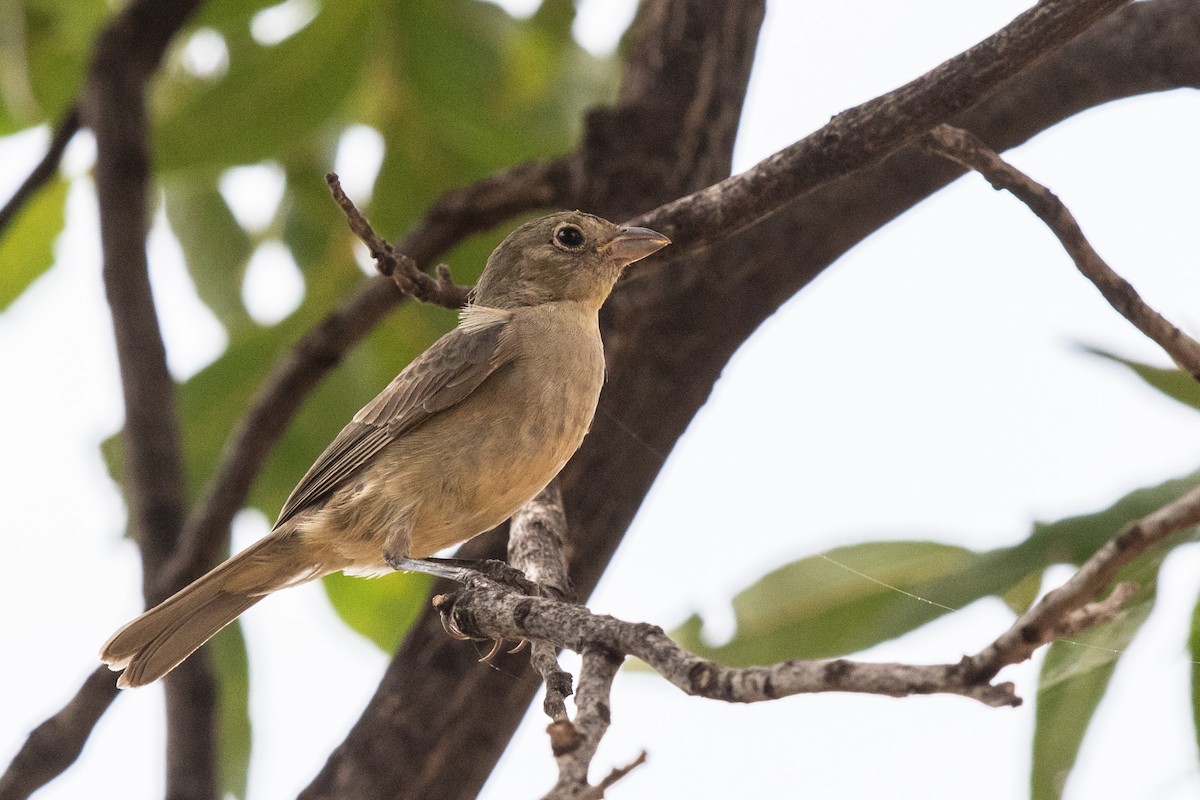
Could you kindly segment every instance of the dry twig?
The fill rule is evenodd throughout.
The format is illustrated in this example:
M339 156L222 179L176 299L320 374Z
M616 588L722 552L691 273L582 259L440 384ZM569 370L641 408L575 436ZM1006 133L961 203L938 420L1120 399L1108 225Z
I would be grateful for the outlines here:
M346 216L350 228L367 247L381 274L390 277L401 291L420 300L452 309L462 308L468 301L470 288L456 285L453 281L447 266L443 264L436 265L436 279L420 269L412 258L398 251L389 243L377 234L366 218L345 193L336 174L331 172L326 175L326 181L335 200Z
M1070 211L1053 192L1009 164L976 136L964 130L943 123L930 131L922 142L927 149L977 171L997 190L1006 189L1023 202L1047 225L1062 244L1081 273L1091 281L1110 304L1141 332L1161 346L1179 366L1200 381L1200 343L1185 333L1147 304L1130 283L1113 270L1093 248Z

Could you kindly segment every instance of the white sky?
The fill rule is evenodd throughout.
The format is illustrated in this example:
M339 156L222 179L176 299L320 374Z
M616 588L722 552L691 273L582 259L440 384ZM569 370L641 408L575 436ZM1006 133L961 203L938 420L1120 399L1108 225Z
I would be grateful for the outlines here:
M1100 299L1037 220L1014 199L968 177L869 239L780 311L742 348L674 453L590 605L596 610L672 626L696 609L705 613L714 637L729 633L728 597L780 562L842 544L879 539L932 538L982 549L1022 540L1032 521L1097 509L1123 492L1196 469L1200 432L1196 415L1142 387L1121 370L1073 350L1078 341L1165 365L1166 360ZM0 592L8 657L0 661L0 759L5 765L32 727L60 707L94 666L98 644L140 607L140 571L134 547L120 538L124 512L95 447L121 424L119 386L101 285L92 189L82 177L73 185L57 265L0 318L0 371L9 387L0 416L0 481L7 561ZM992 710L956 697L893 699L828 694L744 707L687 698L652 675L621 673L614 690L612 727L595 763L596 776L648 749L651 760L610 792L611 797L762 797L1017 798L1026 794L1036 666L1006 672L1029 702L1019 710ZM1092 110L1009 154L1014 162L1060 194L1104 256L1169 317L1193 332L1200 331L1196 177L1200 106L1194 94L1178 92ZM917 0L902 4L850 0L834 4L775 2L768 12L736 154L738 171L822 124L833 114L908 80L994 31L1024 9L1021 2L966 3ZM310 585L275 596L247 613L255 726L252 800L294 797L357 718L387 663L384 655L338 623L319 587ZM1069 798L1195 798L1200 780L1188 701L1186 634L1200 576L1200 549L1188 545L1166 562L1157 609L1121 664L1066 791ZM38 798L162 796L161 690L124 693L98 726L80 761ZM189 375L219 353L222 334L196 300L169 236L159 232L151 243L153 278L174 371ZM1012 619L998 601L982 602L862 656L907 661L950 660L984 645ZM490 799L540 796L554 776L537 702L483 795ZM576 34L590 47L609 47L632 6L590 0L582 8ZM44 146L44 132L0 141L0 196L6 197ZM243 514L234 535L239 548L267 530L262 515ZM68 173L86 172L89 145L84 137L71 148Z

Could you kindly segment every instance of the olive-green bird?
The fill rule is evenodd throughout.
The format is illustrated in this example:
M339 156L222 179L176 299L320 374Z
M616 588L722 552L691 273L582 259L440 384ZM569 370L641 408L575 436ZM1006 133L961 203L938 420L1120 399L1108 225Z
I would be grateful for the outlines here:
M590 426L604 378L604 360L597 313L625 267L669 244L667 237L645 228L623 227L578 211L553 214L518 227L492 254L459 324L411 363L338 434L293 490L270 534L118 630L103 646L100 657L115 670L124 670L117 683L123 687L143 685L159 679L266 594L335 572L373 576L395 569L438 571L420 559L495 527L543 488L577 450Z

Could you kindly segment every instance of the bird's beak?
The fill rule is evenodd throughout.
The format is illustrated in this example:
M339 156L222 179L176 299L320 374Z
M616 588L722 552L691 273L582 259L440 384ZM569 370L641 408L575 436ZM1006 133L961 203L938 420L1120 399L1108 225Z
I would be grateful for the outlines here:
M643 227L622 227L614 238L598 248L600 252L612 258L623 266L636 262L654 253L671 243L669 238L660 233Z

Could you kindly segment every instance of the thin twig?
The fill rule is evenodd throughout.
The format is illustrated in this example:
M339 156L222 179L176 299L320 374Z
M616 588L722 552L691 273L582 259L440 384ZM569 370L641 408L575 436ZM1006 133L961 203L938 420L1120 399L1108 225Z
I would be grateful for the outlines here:
M1200 523L1200 488L1196 488L1132 524L1092 555L1066 583L1050 592L1012 624L1010 629L979 653L968 659L973 680L989 680L1004 667L1024 661L1041 645L1065 635L1074 635L1081 625L1092 621L1086 616L1072 615L1100 593L1114 580L1119 570L1155 544L1170 536ZM1091 609L1097 619L1111 617L1112 597ZM1130 595L1129 584L1119 584L1111 594L1121 601Z
M598 798L603 797L607 789L625 777L636 768L647 762L647 751L642 751L633 761L623 767L615 768L603 779L595 786L594 793L594 797Z
M0 237L34 194L52 179L61 160L66 147L80 128L80 113L77 105L73 104L65 113L56 126L46 153L29 175L0 210Z
M457 286L451 278L448 267L441 265L436 266L436 279L420 269L412 258L395 250L389 243L377 234L366 218L345 193L336 174L331 172L325 176L334 199L344 212L350 228L368 248L381 274L392 278L398 288L404 293L420 300L453 309L462 308L468 301L470 287Z
M1091 281L1110 304L1141 332L1161 346L1179 366L1200 381L1200 343L1185 333L1146 303L1130 283L1109 266L1090 244L1070 211L1054 193L1008 163L976 136L962 129L943 124L931 130L922 141L927 149L978 172L996 189L1006 189L1028 206L1051 230L1061 243L1081 273Z

